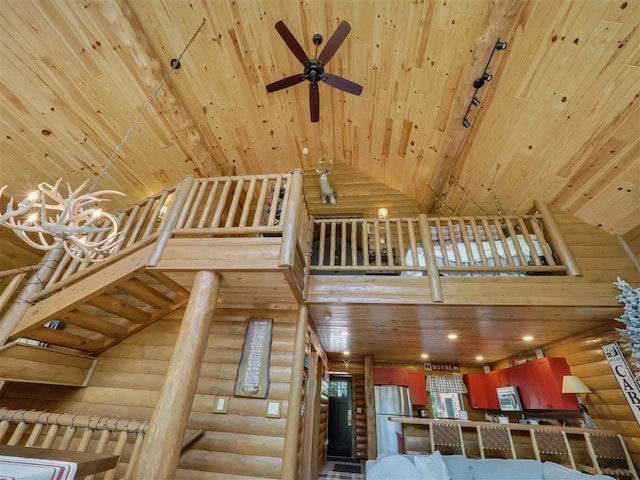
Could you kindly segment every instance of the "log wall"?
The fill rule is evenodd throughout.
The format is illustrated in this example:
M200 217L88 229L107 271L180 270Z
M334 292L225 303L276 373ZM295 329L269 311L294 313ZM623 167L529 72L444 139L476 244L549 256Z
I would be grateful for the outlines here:
M188 479L213 479L280 478L281 472L295 330L297 311L255 310L218 310L214 319L191 413L187 425L187 429L205 429L205 434L182 453L176 477ZM180 310L129 338L101 355L88 387L83 389L23 384L11 384L6 390L0 404L11 408L59 410L68 412L149 420L164 380L184 311ZM267 400L233 397L233 390L248 320L251 316L273 318L274 322L270 372L271 383L268 399L282 400L282 419L265 418ZM227 414L212 414L216 395L230 396ZM124 473L127 455L118 473Z

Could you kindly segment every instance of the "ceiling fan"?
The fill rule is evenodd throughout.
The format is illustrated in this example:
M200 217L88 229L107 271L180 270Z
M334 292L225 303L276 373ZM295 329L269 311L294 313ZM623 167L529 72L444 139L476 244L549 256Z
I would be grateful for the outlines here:
M346 21L342 21L321 52L317 57L317 48L323 41L322 35L316 33L313 37L313 42L316 46L316 58L310 60L302 47L288 28L281 20L274 26L288 47L304 67L303 73L290 76L267 85L266 88L267 92L274 92L297 84L306 80L310 81L309 100L310 104L311 122L319 122L319 95L318 82L323 81L333 87L355 95L360 95L363 90L362 86L344 78L324 72L324 67L329 62L346 38L351 29L350 25Z

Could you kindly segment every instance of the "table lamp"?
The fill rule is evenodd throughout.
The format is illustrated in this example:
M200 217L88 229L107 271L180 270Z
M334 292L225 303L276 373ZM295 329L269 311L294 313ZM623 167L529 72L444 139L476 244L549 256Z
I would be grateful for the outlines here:
M591 391L577 376L569 375L563 376L562 393L576 394L579 408L583 415L585 423L585 427L591 429L597 429L597 427L590 416L587 408L580 396L581 393L591 393Z

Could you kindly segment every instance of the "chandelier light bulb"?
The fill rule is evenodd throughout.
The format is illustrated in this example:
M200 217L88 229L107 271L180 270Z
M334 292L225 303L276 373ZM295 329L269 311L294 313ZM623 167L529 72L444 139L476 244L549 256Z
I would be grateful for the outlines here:
M102 215L102 211L101 209L97 209L92 213L92 217L94 218L98 218Z
M32 223L35 223L38 218L38 214L36 213L32 213L32 214L28 216L28 221Z
M33 191L28 195L27 199L33 202L39 199L39 192L37 191Z

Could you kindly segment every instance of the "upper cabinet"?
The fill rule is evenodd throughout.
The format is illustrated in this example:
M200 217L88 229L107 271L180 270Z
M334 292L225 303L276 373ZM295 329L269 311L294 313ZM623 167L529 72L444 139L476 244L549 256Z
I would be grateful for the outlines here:
M413 405L426 405L427 401L426 386L426 382L424 373L419 371L391 368L374 368L374 384L379 385L393 385L408 386L411 396L411 401Z
M465 379L469 393L471 408L500 409L496 393L496 388L509 385L518 387L524 410L578 410L577 399L574 394L562 394L562 377L571 373L565 358L542 358L509 368L501 370L493 371L487 374L465 374Z

